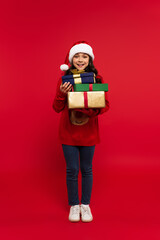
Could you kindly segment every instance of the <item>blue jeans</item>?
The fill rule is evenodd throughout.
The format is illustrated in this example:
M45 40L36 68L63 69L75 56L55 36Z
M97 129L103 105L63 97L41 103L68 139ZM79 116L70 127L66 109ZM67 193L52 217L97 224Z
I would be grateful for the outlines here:
M64 155L66 162L66 177L68 196L68 201L69 205L78 205L79 203L78 190L78 183L79 163L79 156L80 158L80 166L82 177L82 194L81 203L84 204L88 204L90 203L92 187L93 183L92 162L93 156L94 154L95 146L76 146L66 145L62 144Z

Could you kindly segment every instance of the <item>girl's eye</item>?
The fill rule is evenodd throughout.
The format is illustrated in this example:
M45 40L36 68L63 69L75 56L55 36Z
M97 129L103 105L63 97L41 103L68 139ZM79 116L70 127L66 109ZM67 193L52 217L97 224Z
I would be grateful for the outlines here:
M87 58L88 56L87 55L83 55L83 58Z

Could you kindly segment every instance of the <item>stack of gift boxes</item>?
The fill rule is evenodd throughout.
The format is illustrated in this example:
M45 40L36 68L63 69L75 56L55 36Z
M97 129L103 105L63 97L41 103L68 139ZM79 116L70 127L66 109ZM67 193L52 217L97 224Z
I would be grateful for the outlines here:
M105 106L105 94L108 90L108 84L106 84L96 83L95 75L92 71L88 73L83 73L79 74L67 75L62 77L62 82L69 82L73 85L72 92L68 92L68 107L69 109L80 108L104 108Z

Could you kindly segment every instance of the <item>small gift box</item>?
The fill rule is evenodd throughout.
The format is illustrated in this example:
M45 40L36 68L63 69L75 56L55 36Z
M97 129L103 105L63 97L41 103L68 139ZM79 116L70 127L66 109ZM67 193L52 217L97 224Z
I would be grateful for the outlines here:
M69 109L80 108L104 108L105 106L105 92L103 91L92 91L90 92L68 92L68 107Z
M91 83L95 83L96 82L95 79L95 74L92 72L88 72L90 73L84 73L78 74L68 75L62 76L62 81L63 83L68 82L69 82L73 85L76 84L89 83L87 84Z
M108 90L108 84L74 84L73 88L75 92L92 91L103 91L107 92Z

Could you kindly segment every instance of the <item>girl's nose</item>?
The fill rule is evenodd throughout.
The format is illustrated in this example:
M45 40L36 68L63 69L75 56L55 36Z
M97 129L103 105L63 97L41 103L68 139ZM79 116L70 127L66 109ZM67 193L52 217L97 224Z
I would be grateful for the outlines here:
M78 61L81 62L83 61L82 58L79 58Z

